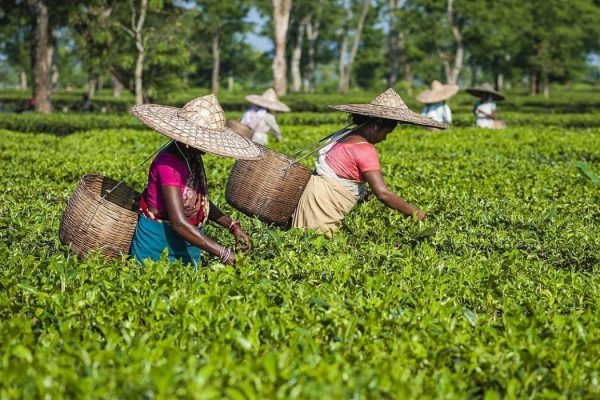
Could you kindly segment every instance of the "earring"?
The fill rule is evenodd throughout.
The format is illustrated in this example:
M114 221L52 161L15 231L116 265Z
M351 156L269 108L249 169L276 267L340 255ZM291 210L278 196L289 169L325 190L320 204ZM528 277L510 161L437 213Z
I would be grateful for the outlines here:
M186 148L189 149L189 145L186 144Z

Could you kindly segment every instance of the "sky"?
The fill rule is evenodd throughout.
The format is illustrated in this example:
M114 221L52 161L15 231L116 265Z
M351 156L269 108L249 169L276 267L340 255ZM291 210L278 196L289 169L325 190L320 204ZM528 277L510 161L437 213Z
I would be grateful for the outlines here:
M252 32L247 33L245 36L249 44L254 48L259 51L264 52L273 51L273 44L272 39L264 36L259 35L259 33L268 20L266 17L260 15L256 8L252 7L250 10L245 20L253 25Z

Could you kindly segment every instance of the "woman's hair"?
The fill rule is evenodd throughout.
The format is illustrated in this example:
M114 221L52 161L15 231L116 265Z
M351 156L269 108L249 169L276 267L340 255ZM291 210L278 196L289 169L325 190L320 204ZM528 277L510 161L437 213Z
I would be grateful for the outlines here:
M397 121L390 120L383 118L376 118L368 116L357 114L350 114L348 118L349 118L349 122L350 122L358 126L372 119L380 119L387 123L397 123Z
M363 115L357 114L350 114L348 117L349 122L350 122L356 125L360 125L365 122L372 118L371 117Z

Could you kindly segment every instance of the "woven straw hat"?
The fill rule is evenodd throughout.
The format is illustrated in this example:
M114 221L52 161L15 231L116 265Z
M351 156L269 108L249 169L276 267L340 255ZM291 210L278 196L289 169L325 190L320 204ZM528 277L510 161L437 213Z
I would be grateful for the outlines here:
M279 100L277 95L274 89L269 88L261 95L250 95L246 96L246 100L254 104L273 111L285 112L289 112L290 108L285 104Z
M495 100L499 101L505 99L505 96L500 93L501 92L496 91L492 85L488 83L484 83L483 85L470 88L466 89L466 92L474 96L482 98L491 97Z
M131 113L143 123L151 128L172 139L200 150L223 156L233 157L238 159L253 160L262 158L262 150L249 139L238 134L225 126L225 116L216 96L212 94L191 100L181 108L152 104L145 104L132 107Z
M420 93L417 97L417 101L424 104L431 104L440 102L445 100L453 96L457 93L459 89L459 85L449 84L443 84L435 79L431 85L431 89L426 90Z
M444 129L449 128L446 123L439 122L427 117L422 116L410 110L394 89L390 88L378 96L368 104L353 104L328 106L333 110L379 118L388 119L405 123L429 127Z

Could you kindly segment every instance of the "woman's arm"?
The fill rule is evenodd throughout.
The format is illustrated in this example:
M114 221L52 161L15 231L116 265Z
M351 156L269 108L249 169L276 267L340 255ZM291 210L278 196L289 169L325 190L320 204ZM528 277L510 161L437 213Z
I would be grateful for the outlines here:
M174 230L182 237L194 245L202 249L219 258L225 247L219 244L204 234L200 233L196 227L189 223L185 215L183 201L180 189L175 186L162 186L161 188L170 222ZM231 266L235 263L235 256L232 251L230 257L223 261Z
M210 202L210 206L209 219L210 220L228 229L234 235L236 242L236 247L241 250L247 252L251 250L251 241L249 237L239 224L239 221L235 221L231 218L223 213L214 203Z
M425 213L416 207L407 202L388 188L384 181L383 176L380 170L374 170L362 173L363 177L368 183L377 199L388 207L401 212L407 215L414 216L420 220L424 220L426 217Z
M268 127L269 126L273 133L277 141L281 141L282 139L280 128L277 123L274 115L273 115L269 113L265 114L264 119L264 120Z

